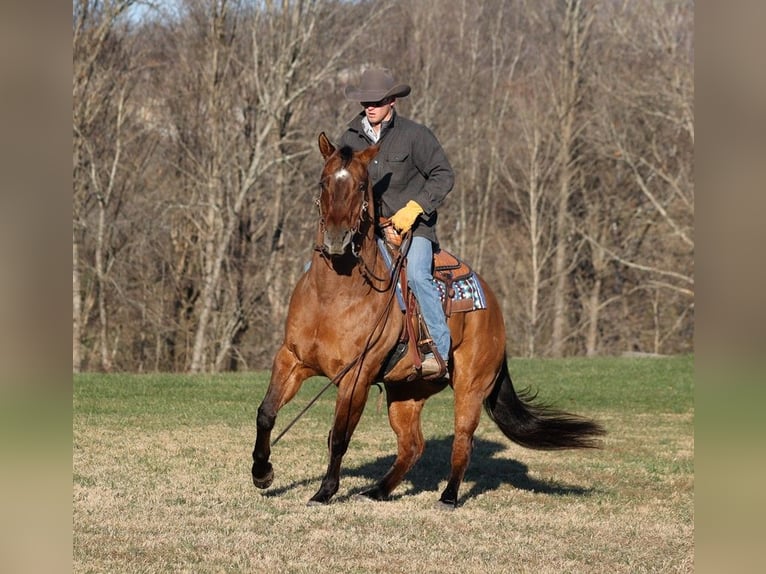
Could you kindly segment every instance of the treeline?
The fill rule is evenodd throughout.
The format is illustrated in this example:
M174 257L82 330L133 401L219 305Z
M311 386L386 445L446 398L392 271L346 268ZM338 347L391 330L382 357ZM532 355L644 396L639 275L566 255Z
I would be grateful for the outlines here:
M343 100L343 90L368 65L385 65L414 89L398 103L399 112L429 125L442 141L456 171L457 183L440 214L441 245L465 258L490 282L503 305L510 355L543 356L691 352L694 326L693 0L427 0L333 1L179 0L164 11L132 0L74 0L73 15L73 370L187 371L192 372L268 368L281 335L290 291L310 255L317 220L314 202L321 163L315 140L322 130L336 139L359 108Z

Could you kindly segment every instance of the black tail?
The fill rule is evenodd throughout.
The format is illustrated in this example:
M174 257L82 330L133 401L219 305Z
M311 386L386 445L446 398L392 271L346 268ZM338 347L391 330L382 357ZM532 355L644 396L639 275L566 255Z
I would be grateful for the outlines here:
M553 409L547 405L534 403L537 393L532 393L528 388L516 393L509 374L506 359L490 394L484 401L484 406L488 415L497 425L506 437L523 447L541 450L556 450L600 447L600 441L595 438L606 434L605 429L596 422L577 415Z

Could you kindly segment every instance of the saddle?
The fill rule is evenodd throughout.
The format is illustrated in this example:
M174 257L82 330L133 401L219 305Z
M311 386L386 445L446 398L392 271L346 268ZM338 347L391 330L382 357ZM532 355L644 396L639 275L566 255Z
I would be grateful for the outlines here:
M420 312L418 303L408 285L406 275L406 265L402 265L399 271L399 281L405 304L406 325L395 354L396 363L406 351L408 340L414 341L416 345L410 346L414 367L419 371L424 353L432 352L438 357L435 346ZM453 301L454 290L453 284L472 275L473 271L469 265L447 250L441 249L434 252L432 277L444 284L446 294L442 303L447 319L452 313L472 311L473 307L472 301L465 299ZM381 232L386 246L394 257L399 255L403 237L395 229L387 218L379 218L378 228Z
M453 283L471 277L473 270L469 265L450 252L444 249L440 249L434 252L433 263L433 277L445 285L446 296L443 305L446 317L450 317L453 312L465 312L473 309L472 303L467 300L453 302L452 297L454 293ZM383 238L392 255L398 255L402 242L403 236L396 231L387 218L380 218L379 223L379 228L383 234ZM406 285L402 285L402 293L407 293Z

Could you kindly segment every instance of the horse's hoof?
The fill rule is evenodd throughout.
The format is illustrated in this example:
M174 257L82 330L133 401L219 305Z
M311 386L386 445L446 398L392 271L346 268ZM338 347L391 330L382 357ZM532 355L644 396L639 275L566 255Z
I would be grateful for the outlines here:
M257 476L254 468L252 474L253 483L256 487L260 489L264 489L268 488L273 483L274 476L273 468L269 462L266 472L263 475Z
M325 506L329 505L330 501L330 499L324 500L313 498L307 502L307 506L312 507L318 507Z
M387 497L381 493L379 489L373 488L353 495L353 499L359 501L374 502L378 502L387 500Z
M435 509L445 511L454 511L458 505L454 503L447 502L440 500L435 503Z

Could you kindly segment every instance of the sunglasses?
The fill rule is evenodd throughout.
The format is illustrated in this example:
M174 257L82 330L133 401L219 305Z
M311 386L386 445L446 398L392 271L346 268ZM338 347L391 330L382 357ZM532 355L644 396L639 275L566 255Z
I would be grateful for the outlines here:
M362 107L365 108L371 107L375 108L379 108L389 104L393 101L393 98L386 98L376 102L361 102Z

